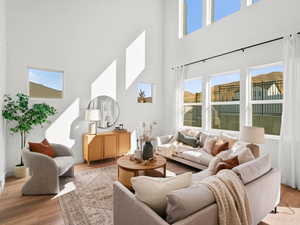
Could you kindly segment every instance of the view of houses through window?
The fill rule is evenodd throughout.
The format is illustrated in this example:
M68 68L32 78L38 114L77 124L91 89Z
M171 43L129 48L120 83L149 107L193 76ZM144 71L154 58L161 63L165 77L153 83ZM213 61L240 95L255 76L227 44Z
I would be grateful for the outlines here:
M271 66L255 69L250 70L251 80L251 92L252 114L252 126L264 127L267 134L278 135L280 134L281 121L282 111L283 87L283 65L274 65L276 66Z
M185 81L184 88L184 126L187 126L202 127L202 80L196 79L198 80L189 80Z
M258 127L265 127L265 134L274 135L280 135L283 98L283 66L280 64L273 65L254 68L249 69L249 83L245 85L250 87L251 93L248 99L243 100L249 103L251 109L245 108L240 109L240 92L244 92L246 97L246 89L240 90L240 72L227 73L211 77L207 82L209 82L209 90L201 88L206 86L201 80L197 79L185 81L184 88L184 126L189 126L202 127L202 104L208 104L210 110L207 111L210 115L204 118L210 118L210 127L207 129L215 129L235 131L239 131L240 127L240 113L249 114L249 121L243 121L247 124ZM208 93L210 97L207 103L203 102L203 92Z
M239 125L239 117L240 85L240 73L231 73L229 74L216 76L212 78L210 83L211 85L211 128L215 129L230 130L238 131L240 126Z

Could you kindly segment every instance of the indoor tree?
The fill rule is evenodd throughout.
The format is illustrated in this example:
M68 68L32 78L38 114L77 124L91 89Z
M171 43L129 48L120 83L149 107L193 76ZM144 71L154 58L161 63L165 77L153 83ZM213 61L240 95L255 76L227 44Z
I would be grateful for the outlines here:
M7 121L11 122L11 126L10 131L13 133L19 133L21 137L21 149L25 148L26 140L26 136L35 126L44 124L44 123L48 122L48 117L53 115L57 112L55 108L45 103L31 105L29 102L29 96L21 93L18 93L14 98L9 95L4 95L4 104L2 112L2 115ZM23 166L23 161L21 155L21 163L17 166Z

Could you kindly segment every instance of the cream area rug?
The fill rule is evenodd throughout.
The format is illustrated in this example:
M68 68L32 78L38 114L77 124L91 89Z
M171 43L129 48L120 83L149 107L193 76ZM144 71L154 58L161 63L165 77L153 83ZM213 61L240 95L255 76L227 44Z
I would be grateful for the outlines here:
M62 192L58 194L59 202L61 207L65 225L113 225L113 214L112 210L113 206L113 201L112 197L113 191L113 183L116 179L117 175L117 166L108 166L110 167L99 168L83 171L76 173L74 178L61 178L61 186ZM167 167L167 171L170 175L175 174L180 174L189 171L196 172L197 170L172 162L168 162Z

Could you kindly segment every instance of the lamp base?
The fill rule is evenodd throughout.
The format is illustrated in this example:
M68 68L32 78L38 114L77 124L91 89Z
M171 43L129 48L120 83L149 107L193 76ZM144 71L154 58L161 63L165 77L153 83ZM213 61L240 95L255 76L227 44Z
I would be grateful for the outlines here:
M258 158L260 155L260 147L258 145L254 144L249 144L245 147L248 147L251 151L255 158Z
M88 130L89 134L97 134L97 129L96 122L90 122L89 125L89 132Z

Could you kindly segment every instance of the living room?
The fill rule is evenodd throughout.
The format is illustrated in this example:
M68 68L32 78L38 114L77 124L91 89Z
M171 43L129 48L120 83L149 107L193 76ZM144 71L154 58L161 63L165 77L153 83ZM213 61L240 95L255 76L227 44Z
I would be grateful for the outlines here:
M194 212L175 220L180 213L160 217L156 210L139 206L152 206L142 197L139 202L138 177L154 185L162 179L171 179L192 172L194 178L199 172L206 173L218 154L205 158L204 165L190 158L204 153L201 149L209 145L200 139L207 135L219 139L226 136L232 152L233 142L243 141L259 149L259 157L250 154L255 162L267 154L274 179L281 175L281 202L274 197L280 184L268 183L267 173L260 174L262 193L275 191L271 202L251 202L261 214L251 207L253 224L300 224L300 170L297 165L300 158L296 150L299 139L296 134L300 123L297 116L299 101L298 85L299 63L300 2L296 0L149 0L113 1L93 0L89 1L51 0L0 0L0 95L5 97L1 102L2 117L0 123L0 224L202 224L235 224L220 220L221 207L211 193L206 196L213 196L210 207L218 205L219 211L213 208L203 220L204 209L197 205ZM23 152L28 146L44 146L43 140L49 141L56 152L57 157L72 157L71 162L64 158L60 162L69 167L62 174L68 177L58 178L56 172L43 172L53 161L35 163L31 151ZM43 107L37 109L24 126L13 129L21 120L16 119L12 106L20 101L27 102L26 107ZM131 164L141 166L145 176L130 175L133 169ZM111 116L101 114L105 104L109 105ZM187 152L193 155L186 156L182 148L182 143L189 146ZM251 183L243 186L243 191L249 191ZM256 190L256 194L262 199L267 197ZM133 205L123 212L120 206ZM198 141L195 148L186 143ZM41 174L34 179L35 171L40 169ZM151 178L159 175L157 171L167 178ZM159 196L158 187L151 194ZM20 166L21 155L25 165ZM183 129L189 132L178 132Z

